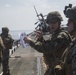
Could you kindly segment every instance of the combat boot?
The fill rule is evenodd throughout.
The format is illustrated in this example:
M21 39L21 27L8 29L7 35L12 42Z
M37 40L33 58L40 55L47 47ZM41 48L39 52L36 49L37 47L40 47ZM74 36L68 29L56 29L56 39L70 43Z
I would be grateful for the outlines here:
M8 75L5 73L1 74L4 75Z
M9 71L6 75L11 75Z

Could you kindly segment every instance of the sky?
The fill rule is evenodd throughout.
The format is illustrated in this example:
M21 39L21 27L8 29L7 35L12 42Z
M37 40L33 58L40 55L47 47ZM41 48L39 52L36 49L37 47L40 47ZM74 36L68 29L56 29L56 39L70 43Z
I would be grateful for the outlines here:
M11 30L34 30L37 25L33 24L38 21L38 18L34 8L34 5L39 15L41 12L43 15L47 15L49 12L54 11L59 11L63 18L63 20L62 24L66 24L67 20L63 12L65 6L69 4L69 3L73 4L74 7L76 4L76 0L0 0L0 31L2 27L7 27Z

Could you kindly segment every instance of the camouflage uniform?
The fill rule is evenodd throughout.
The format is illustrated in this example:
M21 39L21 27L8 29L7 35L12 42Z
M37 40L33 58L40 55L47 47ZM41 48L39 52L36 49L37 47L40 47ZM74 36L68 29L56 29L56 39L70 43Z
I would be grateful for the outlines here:
M72 24L74 27L72 31L71 32L72 35L74 40L72 42L70 45L70 48L67 50L69 51L67 55L66 63L65 67L66 65L65 69L66 67L66 75L76 75L76 37L73 36L76 36L76 6L72 7L72 5L70 3L69 6L66 6L64 12L65 16L70 20L68 21L72 21L73 24ZM67 8L66 9L66 7L67 7ZM70 22L69 23L70 25ZM68 26L69 26L69 25L68 24Z
M54 74L55 72L54 71L56 70L54 70L57 65L61 65L60 64L61 57L64 51L67 47L71 41L69 33L67 31L60 29L59 29L53 33L52 34L50 38L50 40L45 41L43 38L42 41L38 41L37 43L32 43L34 42L30 41L30 45L34 48L39 52L43 53L43 54L45 61L46 65L48 66L48 70L46 71L45 75L56 75Z
M2 49L2 61L3 71L3 75L10 75L9 68L9 49L11 49L13 44L13 40L14 41L11 36L12 35L8 34L9 31L7 27L4 27L3 26L1 35L3 43L5 47L6 48Z
M44 39L41 43L40 41L36 43L34 43L31 41L30 40L30 45L34 48L39 52L43 53L46 65L49 67L50 67L54 68L55 66L60 64L61 57L64 51L69 44L70 42L69 34L65 34L67 33L65 31L60 29L60 30L57 31L53 33L50 40L46 41ZM48 73L47 75L49 75Z
M3 43L1 36L0 39L0 64L1 66L2 58L2 50L6 48L5 47Z
M72 49L73 51L71 57L72 69L73 75L76 75L76 42L75 40L75 44L73 48Z
M65 57L66 55L65 59L66 57L65 63L65 67L64 65L65 69L65 75L76 75L76 49L75 51L76 47L76 40L73 40L70 44L66 52L66 53Z

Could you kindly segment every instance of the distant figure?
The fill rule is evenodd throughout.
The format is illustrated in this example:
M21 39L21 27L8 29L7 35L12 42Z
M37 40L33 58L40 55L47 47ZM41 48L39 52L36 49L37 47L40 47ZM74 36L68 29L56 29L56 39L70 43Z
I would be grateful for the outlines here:
M44 58L46 66L47 66L47 70L44 75L65 75L64 69L63 68L61 64L63 63L61 58L64 52L70 43L71 42L71 38L69 33L65 30L60 28L61 23L62 19L62 18L59 12L58 11L54 11L49 13L48 13L47 17L46 22L49 26L51 33L51 37L50 35L49 40L46 41L43 37L43 36L42 32L38 32L40 33L37 32L37 38L38 38L37 42L35 42L35 43L30 40L26 37L25 36L24 41L30 44L30 46L37 50L39 52L43 53Z
M13 44L13 40L14 41L9 33L9 29L7 27L3 27L2 30L2 31L1 35L0 35L3 42L4 47L2 49L2 61L3 73L2 75L10 75L9 64L9 49L11 49Z

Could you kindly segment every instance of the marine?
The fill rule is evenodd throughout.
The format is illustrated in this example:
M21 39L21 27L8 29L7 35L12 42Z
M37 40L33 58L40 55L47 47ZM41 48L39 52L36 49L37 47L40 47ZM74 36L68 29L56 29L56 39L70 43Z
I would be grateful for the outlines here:
M3 74L1 75L10 75L9 62L9 49L11 49L14 41L10 34L9 35L9 31L8 27L3 27L2 30L2 32L0 36L2 40L2 42L4 46L4 48L1 48L2 52L1 50L2 55L1 60L2 58L2 64Z
M50 35L49 40L45 40L43 37L43 35L41 31L38 32L40 33L36 33L38 39L37 42L33 43L35 42L32 41L27 37L24 38L24 41L30 44L30 46L34 48L36 50L41 53L43 53L44 60L47 67L47 69L45 73L43 74L46 75L65 75L64 69L62 68L61 63L61 57L63 53L66 49L70 43L71 42L71 38L69 33L65 30L61 29L60 25L61 27L61 21L63 20L60 13L57 11L53 11L49 13L48 14L46 20L46 22L49 26L51 34L51 37Z
M64 13L65 15L68 19L67 24L68 30L71 35L72 39L72 41L69 47L67 53L66 51L67 55L65 63L66 61L65 69L66 67L66 75L76 75L76 6L73 6L72 8L72 4L69 4L69 6L65 6L66 10L65 8ZM68 8L66 8L66 7L67 7Z

